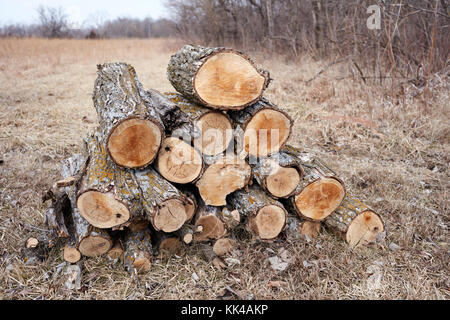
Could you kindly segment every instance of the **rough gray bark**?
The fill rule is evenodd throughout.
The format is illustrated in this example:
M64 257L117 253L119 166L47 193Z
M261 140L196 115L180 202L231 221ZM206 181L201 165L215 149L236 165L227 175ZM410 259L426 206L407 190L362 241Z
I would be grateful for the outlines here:
M147 218L155 229L156 231L173 232L179 229L186 221L186 214L184 206L187 204L186 196L181 193L177 188L158 174L154 169L149 167L145 170L134 171L133 176L141 192L141 202L147 214ZM171 208L164 206L169 202L173 203L177 210L175 213Z
M270 193L272 197L279 198L271 192L267 186L267 179L270 175L271 171L270 161L275 161L280 167L287 168L292 168L296 169L301 179L303 178L303 170L299 160L297 158L290 155L284 152L280 152L269 157L257 159L252 167L253 176L260 186L266 191ZM300 182L293 191L286 195L280 198L287 198L300 192L302 187Z
M108 156L105 148L101 141L100 133L96 132L86 138L85 143L86 154L89 156L89 161L85 171L79 183L77 199L77 206L82 217L95 227L104 228L116 227L129 222L130 218L138 217L142 215L142 211L139 202L135 200L139 194L139 189L133 182L131 171L121 170ZM91 197L95 198L99 197L105 200L99 202L95 200L100 207L95 213L91 213L90 207L87 207L83 204ZM102 217L97 213L101 210ZM98 196L95 192L99 192Z
M384 222L380 215L360 200L350 195L347 195L341 205L329 216L325 219L324 223L326 227L343 237L351 246L356 246L360 244L365 244L375 242L377 235L385 230ZM353 234L349 234L349 227L357 218L362 219L361 224L365 230L359 234L358 230L354 230Z
M124 268L134 276L140 273L145 273L149 271L151 267L152 255L152 251L151 238L150 234L147 229L142 231L136 232L130 231L126 233L125 238L123 243L125 248L124 253Z
M331 169L322 161L310 153L291 146L286 146L283 149L284 152L298 159L302 166L304 175L301 181L301 192L288 198L284 203L289 211L296 212L302 219L320 221L324 220L326 217L318 219L306 216L298 207L297 202L298 198L302 196L302 194L311 184L319 182L325 179L332 179L336 180L343 190L343 195L341 203L345 197L346 190L343 181L336 176L335 172ZM336 208L340 205L338 204Z
M263 89L260 94L259 97L241 106L235 107L235 109L242 109L258 100L261 96L264 89L268 86L270 79L269 73L267 71L257 68L250 58L242 53L234 50L220 47L216 48L203 47L201 46L186 45L172 56L169 62L167 70L168 79L176 90L188 99L211 108L226 110L231 108L229 106L217 105L213 105L203 100L198 94L194 85L196 73L208 59L219 53L228 52L232 52L241 56L254 66L258 73L265 78Z
M229 205L233 208L239 211L240 215L244 218L247 230L264 240L270 240L275 238L283 231L286 224L287 212L282 204L266 194L262 188L254 184L247 189L249 190L239 190L231 194L228 198ZM262 214L266 216L268 215L262 211L264 208L275 209L277 214L273 216L274 220L270 217L258 219L258 215ZM263 228L268 229L275 228L263 234Z
M159 114L155 110L153 106L146 102L143 98L148 96L138 79L134 68L130 65L123 63L106 63L108 64L98 65L97 78L94 85L93 99L95 107L97 111L102 141L108 153L111 155L108 145L108 141L111 133L118 124L125 120L135 118L148 120L154 123L160 130L161 140L158 145L153 147L158 148L164 136L164 125ZM142 168L145 167L153 161L156 154L147 162L138 167Z

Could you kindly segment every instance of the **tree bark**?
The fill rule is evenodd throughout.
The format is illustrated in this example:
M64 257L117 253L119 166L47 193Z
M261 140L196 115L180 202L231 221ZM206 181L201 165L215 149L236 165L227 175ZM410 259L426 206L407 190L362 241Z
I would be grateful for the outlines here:
M161 176L153 169L150 167L145 170L133 172L133 176L141 192L141 202L147 214L147 217L156 231L161 231L169 233L180 229L187 219L186 210L186 206L189 200L179 190Z
M133 232L130 230L125 234L124 245L125 249L124 254L124 265L126 270L134 275L141 273L145 273L149 271L151 267L152 261L152 249L150 233L146 230L141 231L137 232Z
M240 214L246 218L246 228L262 240L268 240L275 239L285 228L287 216L287 212L281 203L267 195L262 188L257 185L251 185L246 192L246 190L238 190L229 196L229 205L239 211Z
M280 152L269 157L258 159L252 167L253 176L260 186L274 198L287 198L293 195L298 194L301 190L301 180L303 177L303 170L298 159L284 152Z
M348 194L342 203L324 222L327 227L342 236L351 247L355 247L361 245L365 245L374 243L377 235L385 230L384 223L381 217L372 209L358 199Z
M165 93L165 95L169 100L177 105L183 113L187 116L194 127L198 135L193 141L195 148L205 155L212 156L219 154L225 151L233 139L233 129L232 122L228 115L220 111L212 110L198 104L196 104L177 93Z
M199 205L197 213L194 219L196 227L201 227L201 231L194 233L194 242L201 242L208 241L212 239L218 239L226 235L228 231L226 226L222 219L222 207L206 205L204 201L199 200Z
M268 85L270 76L268 72L256 67L250 58L239 52L231 49L221 48L210 48L198 46L186 45L170 58L167 72L169 80L177 91L187 98L200 104L215 109L229 110L230 109L239 110L259 100L263 92Z
M293 120L287 113L264 98L241 111L230 111L230 118L235 122L236 126L235 130L241 133L241 141L238 141L238 155L242 152L252 157L265 157L278 152L285 144L289 138L292 130Z
M164 125L159 115L154 108L143 100L146 93L138 79L133 67L123 63L110 63L98 65L97 78L94 86L93 101L98 115L102 143L114 162L120 166L128 168L143 168L152 163L156 156L164 135Z
M298 158L302 165L304 171L304 175L301 184L301 192L289 198L285 203L288 209L294 211L303 219L315 221L322 221L331 214L342 202L345 196L346 192L344 184L340 179L336 177L335 173L319 159L310 154L288 145L283 151L293 156Z

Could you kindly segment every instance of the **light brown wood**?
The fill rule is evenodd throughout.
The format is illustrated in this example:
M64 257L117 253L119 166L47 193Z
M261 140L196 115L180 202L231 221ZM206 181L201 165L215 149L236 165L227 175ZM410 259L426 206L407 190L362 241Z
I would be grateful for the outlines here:
M70 263L74 263L78 262L81 258L81 252L75 247L68 245L64 246L63 255L64 260Z
M322 177L307 185L302 191L302 192L294 197L296 207L301 213L305 217L313 220L320 221L329 216L341 203L345 196L345 190L341 182L337 179L333 177Z
M229 205L239 211L240 215L245 217L245 221L246 229L262 240L274 240L284 229L286 224L287 212L281 203L271 197L257 184L253 184L246 190L239 190L230 195L229 200Z
M192 182L198 178L202 172L203 160L199 152L182 140L174 137L169 137L164 139L161 146L156 163L158 172L166 179L172 182L177 183L184 184Z
M266 181L267 185L267 189L268 189L270 193L277 197L283 197L292 193L297 187L300 181L300 176L298 172L295 168L284 168L279 166L276 170L268 176Z
M221 48L211 48L193 45L186 45L171 57L167 71L168 79L177 91L187 98L210 108L224 110L240 110L253 103L259 99L270 81L270 77L268 72L256 67L250 58L239 52L231 49Z
M112 241L108 234L102 230L95 231L91 231L89 235L82 239L79 243L78 249L83 256L93 257L94 256L99 256L104 254L108 252L112 246Z
M194 232L194 241L198 242L211 240L212 239L219 239L227 234L227 230L226 226L222 220L222 209L221 207L206 205L203 201L199 201L199 206L198 211L195 218L195 227L201 227L198 232Z
M160 146L162 138L160 127L155 122L143 119L133 118L124 120L113 128L110 133L107 144L107 148L113 160L119 165L128 168L137 168L142 167L150 163L155 158Z
M253 117L247 125L244 132L244 146L247 153L254 156L261 157L266 156L279 151L282 146L287 140L290 134L290 130L291 120L283 113L276 110L268 109L263 109L254 115Z
M241 56L231 52L225 52L216 54L207 60L198 71L194 79L194 87L197 92L200 99L204 101L209 105L229 106L231 108L245 105L259 97L263 89L265 82L265 78L259 74L252 64Z
M193 140L193 143L196 149L201 151L202 154L209 156L213 156L224 152L233 139L233 129L232 122L229 116L221 111L212 110L208 108L195 103L178 93L165 93L165 95L171 102L175 103L184 114L182 115L188 118L195 128L197 134ZM180 133L184 133L185 129Z
M360 200L351 195L347 195L342 203L325 221L325 225L330 229L340 234L351 247L355 247L375 243L377 235L385 231L384 223L381 217L372 209L365 204Z
M231 118L234 122L236 127L235 130L239 135L237 141L237 154L243 153L253 157L265 157L280 151L287 141L290 136L293 124L292 118L284 111L263 97L262 99L257 102L242 110L229 112Z
M228 238L221 238L216 241L213 246L213 252L218 256L223 256L229 253L237 248L237 243L235 240Z
M226 196L231 193L246 186L249 182L251 177L251 168L247 162L234 155L218 156L206 170L196 184L198 188L201 197L206 205L220 206L226 205Z
M105 193L91 190L81 194L77 201L78 208L85 219L98 228L108 228L122 224L129 220L130 216L128 208L121 202L116 199L113 193Z

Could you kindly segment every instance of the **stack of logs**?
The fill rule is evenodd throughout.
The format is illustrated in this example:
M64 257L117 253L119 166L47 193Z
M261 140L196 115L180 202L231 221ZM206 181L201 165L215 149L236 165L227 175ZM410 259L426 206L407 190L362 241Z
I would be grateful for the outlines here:
M202 242L209 245L198 246L216 260L234 248L240 232L247 232L260 241L271 241L303 236L316 237L322 223L342 236L351 246L372 243L378 234L384 231L384 224L377 213L348 194L343 183L329 167L313 155L286 144L291 134L293 122L289 114L261 96L271 80L268 72L258 68L249 57L232 49L214 48L186 45L170 59L167 74L177 93L160 93L155 90L144 90L133 67L124 63L111 63L99 65L93 93L93 102L98 115L99 127L84 140L84 153L74 155L62 163L62 180L56 182L44 196L43 201L52 200L44 221L53 235L46 240L31 238L25 243L28 251L63 243L64 260L74 264L84 257L104 255L122 261L125 268L133 273L150 271L153 257L163 252L179 253L184 245Z

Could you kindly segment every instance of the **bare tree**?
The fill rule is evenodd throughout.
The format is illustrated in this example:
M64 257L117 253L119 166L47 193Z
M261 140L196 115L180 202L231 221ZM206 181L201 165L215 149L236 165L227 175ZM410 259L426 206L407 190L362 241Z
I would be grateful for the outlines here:
M62 37L67 36L68 32L68 20L67 16L64 11L61 7L57 8L39 6L37 10L39 17L40 24L42 36L50 38L58 38Z

